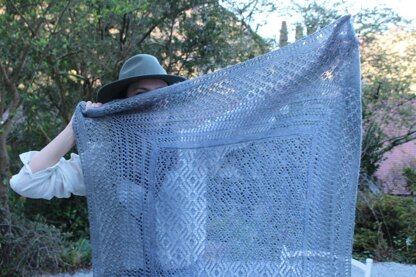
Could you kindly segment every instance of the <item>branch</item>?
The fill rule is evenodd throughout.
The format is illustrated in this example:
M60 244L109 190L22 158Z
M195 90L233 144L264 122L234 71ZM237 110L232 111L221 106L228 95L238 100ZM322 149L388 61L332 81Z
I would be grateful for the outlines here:
M63 108L58 110L61 112L61 115L67 123L69 122L67 109L64 103L64 89L62 85L61 81L59 77L59 71L56 67L56 65L55 64L52 68L52 77L57 85L59 98L62 107Z
M24 64L26 60L31 45L29 44L27 44L23 50L19 58L19 61L17 65L15 70L13 70L13 75L11 81L12 83L16 83L16 82Z
M64 14L69 6L71 2L71 0L68 0L68 3L67 4L62 11L59 16L55 24L54 28L52 32L53 34L56 33L56 29Z
M22 102L22 100L18 94L17 95L18 98L13 100L11 104L10 111L8 119L4 122L4 133L3 133L7 138L7 136L11 129L11 127L14 122L15 117L17 109L21 104Z
M27 20L26 18L15 5L13 2L14 1L8 1L19 15L23 20L25 22L31 33L31 36L32 38L36 36L37 34L37 32L33 29L32 29L31 25Z
M415 134L416 134L416 130L415 130L407 132L405 135L404 135L388 139L381 142L380 141L380 145L384 145L385 143L389 143L390 145L383 150L383 153L385 153L391 150L395 147L399 145L403 144L416 139L416 136L412 136Z
M149 30L145 33L143 35L137 44L139 45L150 35L153 30L167 18L170 16L178 15L179 14L190 8L192 7L190 7L186 6L182 8L177 10L173 13L167 13L162 16L153 26L151 26Z
M51 139L46 132L40 123L41 121L37 115L35 115L35 117L37 120L37 126L38 128L47 140L47 141L51 141Z
M8 75L2 63L0 61L0 72L2 75L4 81L7 86L10 86L12 83L8 77Z
M169 63L167 67L168 72L171 71L172 63L172 57L171 59L172 53L172 44L175 21L175 18L172 18L172 22L171 22L169 38L168 43L166 45L167 50L168 54Z
M181 60L183 61L179 68L177 72L177 75L181 75L180 73L182 70L185 64L188 60L190 54L189 52L185 54L185 58Z
M74 51L68 52L59 56L55 58L56 61L67 57L72 55L77 54L82 52L82 50L78 50Z
M46 95L50 101L53 106L57 109L59 114L62 116L63 114L63 112L60 106L60 105L55 102L55 99L53 99L51 94L49 93L46 94ZM64 120L66 120L66 119L63 115Z
M163 20L160 20L155 24L144 34L143 35L137 44L140 45L151 33L166 17L162 17Z
M127 37L130 24L130 19L128 13L127 13L123 15L123 18L120 30L119 37L119 45L120 51L122 54L123 57L125 55L122 53L125 48L125 44L127 40Z
M13 71L13 75L10 82L14 83L16 82L24 64L31 46L30 44L27 44L23 50L19 58L19 61L16 67ZM42 19L40 19L38 23L34 29L31 28L29 23L28 26L32 32L31 37L32 39L36 37L40 28L41 27L43 23ZM25 16L21 15L20 11L15 8L18 13L24 18L24 17ZM50 7L49 5L45 11L45 13ZM23 20L27 23L26 19ZM11 4L15 7L13 3Z
M21 103L21 99L18 93L16 88L15 83L10 80L6 71L6 70L1 62L0 63L0 71L3 78L4 82L8 88L12 93L12 100L9 109L9 116L2 125L4 129L4 135L7 136L11 128L11 125L13 121L17 108ZM0 91L0 112L2 115L4 108L5 103L4 99L4 95L3 91Z

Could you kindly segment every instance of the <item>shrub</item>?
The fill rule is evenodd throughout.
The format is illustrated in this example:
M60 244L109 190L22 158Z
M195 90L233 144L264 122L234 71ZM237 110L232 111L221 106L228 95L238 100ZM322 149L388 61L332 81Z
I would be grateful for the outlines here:
M5 234L0 232L0 276L33 276L37 274L67 272L73 272L81 268L91 267L91 251L90 244L88 239L82 238L74 241L74 234L70 232L64 232L60 229L50 224L44 216L38 214L29 219L24 216L25 204L22 197L10 197L11 219L11 232Z
M73 195L69 198L57 198L55 197L50 200L40 199L35 199L25 198L24 205L22 211L27 219L34 220L39 215L45 218L48 223L51 224L65 232L70 234L70 240L77 241L80 239L89 239L89 233L88 214L86 197Z
M41 222L30 221L13 212L11 212L12 218L11 232L7 234L0 234L0 255L1 259L0 266L0 276L31 276L36 272L56 271L60 268L65 266L65 263L60 256L64 249L64 238L59 229Z
M354 256L359 258L368 257L375 259L377 261L386 261L390 260L405 263L416 263L416 199L413 197L406 197L383 195L378 196L374 195L361 193L358 199L357 204L354 243L353 247L354 251Z
M416 191L416 170L415 168L407 167L408 168L404 168L403 173L406 179L406 184L410 192L415 193Z
M81 238L78 241L69 243L66 248L63 254L64 259L71 264L76 265L83 268L87 267L91 265L92 253L90 242L89 240Z

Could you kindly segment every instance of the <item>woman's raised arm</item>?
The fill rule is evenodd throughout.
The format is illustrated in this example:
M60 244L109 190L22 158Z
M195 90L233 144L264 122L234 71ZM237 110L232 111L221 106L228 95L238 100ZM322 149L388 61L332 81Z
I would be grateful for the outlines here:
M39 152L34 156L28 164L33 173L47 168L55 164L75 145L75 141L74 134L72 126L72 118L71 120L64 130L60 132L58 136L57 136L47 145ZM86 109L93 107L99 107L103 104L99 103L93 103L89 100L86 104Z

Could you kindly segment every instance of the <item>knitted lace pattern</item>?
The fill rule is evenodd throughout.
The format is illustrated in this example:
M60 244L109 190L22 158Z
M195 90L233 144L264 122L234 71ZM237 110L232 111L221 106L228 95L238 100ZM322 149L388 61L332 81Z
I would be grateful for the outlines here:
M361 87L358 43L349 16L345 16L330 25L307 37L283 48L197 78L128 98L114 100L98 108L85 109L87 103L79 102L74 117L74 128L86 186L91 240L94 276L212 276L219 277L242 276L350 276L353 229L360 160L361 134Z

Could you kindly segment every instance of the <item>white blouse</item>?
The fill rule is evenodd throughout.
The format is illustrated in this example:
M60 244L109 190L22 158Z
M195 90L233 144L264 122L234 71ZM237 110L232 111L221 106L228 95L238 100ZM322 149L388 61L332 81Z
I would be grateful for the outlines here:
M10 186L15 192L25 197L38 199L41 198L50 200L52 197L63 198L67 198L71 196L71 194L82 196L86 196L86 188L84 182L79 155L72 152L69 161L62 157L56 164L43 170L33 173L28 164L33 156L40 151L29 151L19 155L20 160L23 162L23 166L19 172L10 179Z

